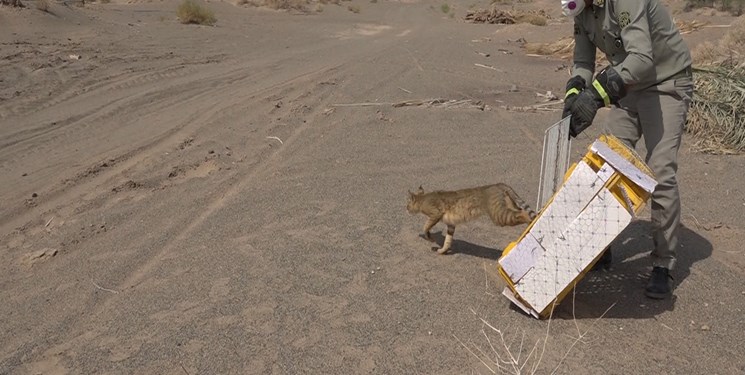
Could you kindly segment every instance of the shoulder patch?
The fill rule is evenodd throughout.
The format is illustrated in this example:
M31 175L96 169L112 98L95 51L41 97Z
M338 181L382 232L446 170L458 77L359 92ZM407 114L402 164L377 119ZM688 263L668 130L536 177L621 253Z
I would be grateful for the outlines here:
M618 21L620 28L624 28L630 24L630 16L629 12L625 11L623 11L619 14Z

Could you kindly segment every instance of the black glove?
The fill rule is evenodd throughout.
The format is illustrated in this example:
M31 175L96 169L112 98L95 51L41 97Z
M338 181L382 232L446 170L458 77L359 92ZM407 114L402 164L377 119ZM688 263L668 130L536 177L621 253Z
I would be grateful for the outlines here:
M572 102L570 108L571 115L570 130L570 136L575 137L591 125L599 108L613 104L617 104L626 94L625 86L619 74L611 67L605 67L596 77L591 86L581 92Z
M580 76L574 76L567 82L566 87L566 91L564 101L564 108L562 114L562 119L570 115L571 113L571 107L580 92L584 89L586 85L586 81Z
M599 99L595 94L593 88L589 88L582 91L574 100L570 109L571 114L570 127L569 132L571 137L575 138L583 131L591 125L598 110L603 104L602 99L598 100Z

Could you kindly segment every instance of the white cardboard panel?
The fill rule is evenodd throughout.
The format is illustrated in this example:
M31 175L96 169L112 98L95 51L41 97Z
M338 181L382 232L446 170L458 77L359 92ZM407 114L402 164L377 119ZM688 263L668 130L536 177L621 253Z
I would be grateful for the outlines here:
M596 140L591 146L591 150L636 184L638 185L651 194L657 185L655 179L649 176L623 157L614 151L604 143Z
M607 163L604 163L599 169L597 173L598 177L603 181L603 183L607 182L613 175L616 172L614 168Z
M557 238L555 242L549 246L544 246L546 251L531 270L514 286L517 292L535 311L542 311L584 270L631 221L631 216L616 198L605 188L598 195L578 217L570 225L561 237Z
M533 310L529 307L525 305L517 299L513 293L509 288L505 287L502 294L505 296L513 303L526 313L536 318L540 318L537 312Z
M551 242L563 232L567 227L587 205L603 186L603 182L587 163L580 161L560 189L549 206L544 210L529 232L545 247L545 241Z
M527 233L519 243L504 257L499 260L500 265L514 283L520 280L534 265L538 258L542 256L545 250L531 234Z
M530 230L523 238L508 254L501 258L499 262L502 268L514 283L519 281L535 263L539 256L545 251L544 247L553 242L565 231L567 227L587 205L602 187L604 183L586 162L580 161L557 193L553 201L543 211Z

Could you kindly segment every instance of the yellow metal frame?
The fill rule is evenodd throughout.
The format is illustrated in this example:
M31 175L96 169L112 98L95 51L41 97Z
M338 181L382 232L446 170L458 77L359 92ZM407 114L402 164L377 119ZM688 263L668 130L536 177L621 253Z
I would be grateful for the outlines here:
M651 194L633 182L629 178L616 171L604 185L621 204L635 214L639 213L644 207ZM642 171L654 178L654 174L640 157L617 138L611 135L601 135L598 140L606 144L614 151L626 159ZM544 319L551 315L553 307L559 303L586 274L598 260L602 254L601 253L563 290L558 295L555 302L539 313L540 319ZM588 151L582 158L596 173L606 162L588 147ZM508 254L530 231L534 224L543 213L543 208L536 217L516 241L510 243L503 251L500 260ZM516 298L525 305L532 308L529 303L523 300L517 292L513 282L498 262L498 271ZM575 162L564 175L564 182L571 175L577 165ZM544 207L549 207L556 195L555 193ZM632 204L630 208L626 198Z

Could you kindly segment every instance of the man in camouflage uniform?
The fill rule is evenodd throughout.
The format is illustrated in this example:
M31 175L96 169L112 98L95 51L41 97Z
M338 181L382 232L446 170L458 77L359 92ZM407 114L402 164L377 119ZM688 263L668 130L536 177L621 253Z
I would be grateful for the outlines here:
M565 102L564 117L571 115L570 133L574 138L591 124L599 107L610 107L606 126L608 131L634 149L643 134L647 151L646 162L655 174L658 185L653 193L651 204L654 246L652 253L653 269L646 291L647 297L661 299L670 296L672 289L670 270L674 267L679 239L681 208L676 174L678 166L677 156L693 91L690 53L670 15L659 0L561 0L565 15L574 17L574 31L575 45L572 78L568 81ZM610 65L595 75L596 48L605 53ZM610 248L603 257L610 261Z

